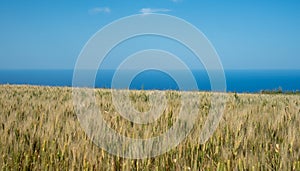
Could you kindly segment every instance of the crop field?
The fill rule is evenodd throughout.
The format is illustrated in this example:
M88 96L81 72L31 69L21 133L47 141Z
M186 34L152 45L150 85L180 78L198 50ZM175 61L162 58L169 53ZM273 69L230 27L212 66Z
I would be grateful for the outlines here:
M160 156L144 159L128 159L112 155L100 148L91 141L82 128L76 115L72 97L72 88L64 87L51 87L4 85L0 85L0 169L5 170L295 170L300 170L300 94L242 94L228 93L224 113L216 130L205 144L199 144L197 136L209 112L211 92L195 92L199 97L199 116L192 131L185 140L172 150ZM134 124L127 120L117 113L112 101L112 95L110 89L96 89L96 99L98 107L109 126L121 134L135 138L147 138L159 135L167 131L176 120L180 106L180 96L178 91L166 91L167 107L155 123L144 125ZM153 91L138 91L130 90L130 98L133 105L138 111L149 111L149 100L148 95Z

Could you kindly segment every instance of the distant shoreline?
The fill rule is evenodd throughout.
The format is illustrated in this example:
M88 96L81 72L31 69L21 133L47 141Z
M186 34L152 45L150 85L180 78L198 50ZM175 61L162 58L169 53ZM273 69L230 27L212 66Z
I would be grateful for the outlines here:
M224 93L235 94L259 94L274 95L278 94L289 95L300 95L300 91L299 90L295 91L283 91L279 89L274 89L276 90L262 90L258 92L232 92L228 91ZM33 87L40 88L38 87L53 88L64 88L71 89L74 87L70 86L58 86L40 85L22 84L0 84L0 87L6 86L13 87ZM169 89L163 90L155 90L157 89L149 90L130 89L116 89L118 90L122 90L139 91L171 91L182 92L179 90L173 90ZM93 87L95 88L89 87L77 87L80 88L89 88L103 90L113 90L110 88L101 88ZM218 92L208 91L195 90L195 92L215 93L219 93ZM192 91L182 91L185 92L194 92ZM220 92L223 93L225 92Z

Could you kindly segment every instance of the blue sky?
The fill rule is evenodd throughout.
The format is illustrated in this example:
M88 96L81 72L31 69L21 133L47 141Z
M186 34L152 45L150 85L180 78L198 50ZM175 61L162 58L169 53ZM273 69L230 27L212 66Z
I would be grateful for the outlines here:
M130 15L148 12L164 13L184 19L194 25L204 33L214 46L218 53L225 69L300 69L300 0L247 0L234 0L222 1L212 0L208 1L196 0L118 0L100 0L94 1L70 0L0 0L0 69L73 69L80 51L91 36L104 26L115 20ZM107 67L115 67L109 63L116 62L120 52L110 56ZM169 45L166 41L166 45L161 47L168 49Z

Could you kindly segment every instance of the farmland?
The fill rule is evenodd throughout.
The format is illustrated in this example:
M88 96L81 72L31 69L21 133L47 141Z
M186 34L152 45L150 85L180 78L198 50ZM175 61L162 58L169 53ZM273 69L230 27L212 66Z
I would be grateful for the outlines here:
M127 159L112 155L100 148L92 142L81 127L76 115L72 97L72 88L64 87L51 87L4 85L0 85L0 168L4 170L46 170L71 170L157 170L231 170L235 169L242 170L300 170L300 94L241 94L229 93L224 112L218 127L209 140L204 144L198 144L197 136L209 111L211 92L195 92L201 100L199 104L199 117L196 125L189 136L175 148L162 155L146 159ZM138 137L147 138L161 134L168 130L176 120L180 105L179 92L167 91L167 107L156 123L145 125L133 124L120 116L116 111L113 105L111 91L107 89L97 89L95 94L98 106L108 125L120 133L129 137ZM147 95L152 91L135 91L131 90L130 95L133 104L138 111L146 111L149 107Z

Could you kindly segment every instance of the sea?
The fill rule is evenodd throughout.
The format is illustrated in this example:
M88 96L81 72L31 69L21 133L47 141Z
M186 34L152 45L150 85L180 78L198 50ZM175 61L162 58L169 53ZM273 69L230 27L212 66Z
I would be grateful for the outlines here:
M251 93L255 93L264 90L280 90L288 92L295 92L300 90L300 70L225 70L226 84L226 92ZM72 87L73 74L74 70L30 70L0 70L0 84L14 84L29 85L52 86L65 86ZM172 77L162 71L154 70L148 70L140 73L133 79L128 87L122 87L127 89L142 90L181 90L177 84L180 80L175 81ZM98 70L96 75L95 84L91 87L98 88L112 88L112 80L116 70ZM207 72L204 70L193 70L192 73L197 83L199 91L212 91L210 81Z

